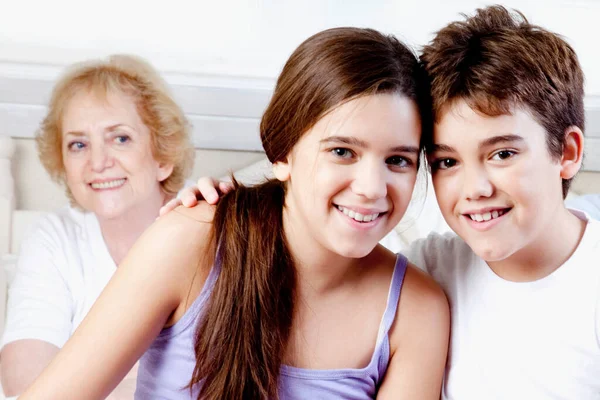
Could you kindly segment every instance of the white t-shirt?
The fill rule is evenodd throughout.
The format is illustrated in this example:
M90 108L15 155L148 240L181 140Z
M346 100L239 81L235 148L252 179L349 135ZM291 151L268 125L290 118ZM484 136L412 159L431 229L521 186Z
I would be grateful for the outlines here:
M0 347L19 339L38 339L62 347L83 319L116 270L116 266L104 242L97 218L93 213L85 212L67 206L40 219L32 228L21 244L15 277L9 288L5 329Z
M442 399L470 400L493 399L572 399L583 400L600 399L600 222L588 219L583 213L572 211L575 215L588 222L584 235L577 249L567 262L547 277L533 282L519 283L503 280L492 271L483 259L474 254L465 242L454 234L432 234L426 239L415 242L406 255L412 262L428 271L446 292L451 308L451 342Z

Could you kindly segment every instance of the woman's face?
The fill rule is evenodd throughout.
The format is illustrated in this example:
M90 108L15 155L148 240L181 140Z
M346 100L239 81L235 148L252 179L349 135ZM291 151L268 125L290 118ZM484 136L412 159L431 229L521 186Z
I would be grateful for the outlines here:
M308 238L311 243L304 243L304 248L324 249L330 252L347 257L362 257L370 253L380 240L396 226L407 209L416 180L421 130L420 116L416 104L405 97L395 94L380 94L361 97L340 105L322 118L296 144L285 162L275 163L276 177L289 182L286 197L286 217L289 224L294 226L293 232L302 233L298 236Z
M110 219L118 218L134 208L144 204L162 204L164 197L159 184L172 173L172 165L162 165L153 158L151 147L151 137L148 127L142 122L133 99L123 93L113 92L107 94L105 98L89 91L81 90L69 102L62 117L62 141L63 159L66 175L66 182L76 202L84 209L96 213L99 218Z

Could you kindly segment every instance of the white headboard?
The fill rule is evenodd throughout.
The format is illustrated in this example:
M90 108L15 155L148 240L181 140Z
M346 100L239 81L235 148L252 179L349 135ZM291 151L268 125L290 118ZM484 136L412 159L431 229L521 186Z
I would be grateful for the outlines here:
M0 137L0 241L0 256L5 262L11 254L16 254L19 245L27 227L40 216L44 212L37 210L16 210L15 180L12 175L12 158L14 154L15 146L11 138L4 137Z

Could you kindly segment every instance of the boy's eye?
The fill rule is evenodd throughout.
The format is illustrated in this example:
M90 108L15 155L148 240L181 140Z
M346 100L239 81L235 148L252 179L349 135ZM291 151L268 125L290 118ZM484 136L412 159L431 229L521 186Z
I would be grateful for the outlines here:
M494 160L499 160L499 161L507 159L515 155L516 154L514 151L508 150L502 150L497 152L492 156L493 161Z
M351 151L351 150L344 148L335 148L330 151L334 154L334 155L340 158L350 158L354 155L353 154Z
M406 167L410 165L411 161L403 157L399 156L392 156L387 159L386 162L388 164L399 167Z
M434 170L442 170L451 168L455 166L457 162L453 159L449 158L443 158L445 159L441 159L435 160L432 164L432 166Z

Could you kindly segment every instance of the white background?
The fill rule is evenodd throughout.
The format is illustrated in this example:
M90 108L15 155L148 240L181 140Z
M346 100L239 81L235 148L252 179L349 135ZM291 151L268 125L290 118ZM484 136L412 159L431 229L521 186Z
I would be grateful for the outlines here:
M459 12L471 13L478 7L492 2L469 0L438 1L428 0L299 0L295 1L257 0L206 1L202 0L0 0L0 62L26 64L21 66L25 71L30 64L63 66L73 62L117 52L132 52L146 57L163 72L182 74L189 80L194 76L267 78L263 80L253 80L253 85L269 85L277 75L285 59L300 42L310 35L328 27L347 25L372 27L398 36L415 47L428 41L434 32L448 22L459 18ZM600 61L597 30L600 16L600 0L504 0L501 4L519 9L533 22L563 34L575 48L586 73L588 94L600 94Z

